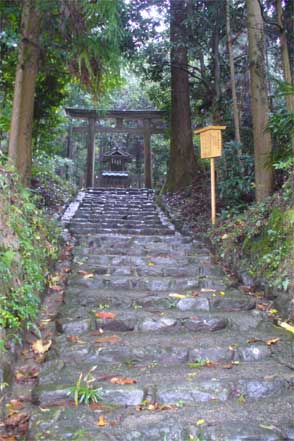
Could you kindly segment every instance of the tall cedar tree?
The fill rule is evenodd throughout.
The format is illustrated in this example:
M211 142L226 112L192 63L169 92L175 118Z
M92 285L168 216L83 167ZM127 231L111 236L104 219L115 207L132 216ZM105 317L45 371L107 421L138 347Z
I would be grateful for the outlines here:
M171 133L170 156L167 180L163 190L167 192L172 192L191 184L192 180L192 176L196 166L192 137L190 101L189 92L189 79L187 69L188 63L185 24L190 0L170 0L170 12L171 70Z
M249 47L250 81L251 97L251 105L253 129L254 152L255 172L255 180L256 200L261 201L271 194L273 177L270 162L272 147L271 135L266 129L268 118L269 109L266 82L266 75L264 53L264 31L263 22L260 5L258 0L246 0L247 6L248 39Z
M10 130L9 149L9 159L14 164L20 175L24 183L28 184L31 176L32 154L32 130L34 103L34 98L40 50L39 46L40 26L40 14L36 6L36 0L24 0L23 4L21 24L21 40L19 48L19 56L16 71L16 77L14 89L13 110Z

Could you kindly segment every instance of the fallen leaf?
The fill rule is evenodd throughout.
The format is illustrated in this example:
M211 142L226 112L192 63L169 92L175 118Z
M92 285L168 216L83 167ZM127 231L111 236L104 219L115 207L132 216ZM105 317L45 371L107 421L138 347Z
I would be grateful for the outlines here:
M5 427L11 428L15 428L21 426L25 425L23 424L28 424L29 418L30 417L26 414L16 411L14 411L6 417L4 421Z
M180 299L187 298L187 295L175 293L171 293L170 292L169 297Z
M39 375L39 370L36 368L31 368L26 366L18 369L15 373L15 377L17 382L29 382L36 379Z
M220 291L219 294L219 295L224 296L225 296L225 292L224 291Z
M220 363L219 362L209 361L209 360L205 363L205 367L207 367L211 368L219 366Z
M125 385L136 384L137 382L137 380L130 378L118 377L115 377L111 378L110 382L113 384Z
M240 361L236 360L234 361L232 361L232 365L240 365Z
M109 336L101 337L94 342L98 343L117 343L120 339L120 337L116 335L112 335L114 336Z
M259 338L253 337L251 339L247 340L247 343L251 344L253 343L260 342L265 343L265 341Z
M95 318L108 319L113 319L118 315L110 312L104 311L100 311L102 312L96 312L95 316L97 317Z
M196 423L197 426L201 426L201 425L205 424L205 420L203 419L199 419Z
M262 311L266 311L268 306L264 304L256 304L256 308Z
M271 425L260 424L259 426L262 428L270 430L272 430L275 428L273 427L275 426Z
M148 265L150 267L152 267L156 265L152 262L149 262Z
M228 364L226 365L222 365L222 368L227 369L232 369L233 368L233 364Z
M274 338L273 338L266 341L266 344L269 346L273 345L274 344L275 344L280 341L280 338L278 337Z
M104 416L100 416L97 423L96 424L97 426L102 427L103 427L109 424L109 423Z
M278 314L279 311L276 309L273 308L269 310L270 315L274 315Z
M199 296L200 293L196 291L191 294L192 297L196 297Z
M67 336L67 340L73 343L75 343L84 344L85 342L79 338L80 337L73 335L69 335L71 336Z
M294 326L291 325L286 322L278 322L278 325L284 329L294 334Z
M38 339L32 344L32 348L35 354L43 354L47 352L50 348L52 344L52 342L50 339L46 344L42 339Z
M94 274L93 273L90 273L86 274L82 277L85 279L87 279L94 278Z
M211 292L215 293L217 291L215 289L203 288L201 288L201 292L204 293L211 293Z

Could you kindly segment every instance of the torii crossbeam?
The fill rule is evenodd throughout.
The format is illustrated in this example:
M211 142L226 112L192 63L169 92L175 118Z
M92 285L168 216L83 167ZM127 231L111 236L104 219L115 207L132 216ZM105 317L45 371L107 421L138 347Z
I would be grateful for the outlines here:
M144 175L146 188L152 188L152 171L151 148L150 139L152 134L161 134L166 133L166 126L162 128L166 112L162 111L148 110L128 110L124 111L116 110L105 111L99 110L92 110L73 108L65 108L66 112L69 117L87 120L89 124L72 128L72 132L87 132L87 162L86 183L87 187L94 187L95 144L95 135L97 132L112 133L122 133L142 135L144 138ZM106 120L108 119L117 121L114 127L105 126L100 124L100 120ZM136 121L136 127L128 127L123 123L128 120Z

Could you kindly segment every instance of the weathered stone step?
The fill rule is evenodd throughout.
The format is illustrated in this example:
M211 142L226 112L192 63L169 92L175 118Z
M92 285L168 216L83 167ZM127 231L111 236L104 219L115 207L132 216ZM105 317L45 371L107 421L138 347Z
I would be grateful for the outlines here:
M112 308L125 310L128 309L161 310L173 310L197 312L202 311L225 311L229 312L238 311L247 311L255 308L256 303L254 299L233 291L229 291L223 296L223 292L219 293L210 292L195 292L196 296L189 294L180 294L168 292L155 292L131 290L122 290L118 293L117 291L104 289L99 290L95 289L88 289L86 298L84 289L71 287L66 290L65 299L65 304L69 304L75 307L80 306L87 306L90 308L101 307ZM180 299L177 296L185 296ZM101 269L105 272L105 267Z
M131 277L103 275L94 275L94 277L86 278L79 274L71 277L69 282L69 286L83 287L90 289L99 289L103 288L114 289L138 289L150 291L169 291L173 292L189 290L197 290L204 284L205 280L199 278L195 277L192 278L182 277L173 278L169 277L161 277L151 276L145 277L135 276ZM213 281L209 279L211 285L217 289L224 289L225 286L220 278Z
M199 272L209 274L211 271L214 275L222 273L221 269L211 263L211 259L208 257L204 259L198 256L163 257L159 256L150 257L126 255L115 256L110 253L101 255L100 254L83 256L75 256L74 261L73 271L79 268L82 269L87 266L95 268L104 265L114 267L123 267L127 266L134 267L144 267L161 266L167 268L187 266L199 267Z
M280 354L283 350L286 342L279 342L274 347L268 346L267 341L278 335L273 333L266 336L260 332L248 333L249 339L239 335L237 330L225 329L214 335L213 343L207 333L201 332L194 334L183 332L175 334L167 333L154 333L146 334L138 332L128 333L119 333L111 331L106 331L102 334L96 331L85 331L78 337L74 332L69 335L63 334L57 337L54 349L50 351L49 356L51 360L60 358L70 364L99 363L99 369L116 369L136 366L137 369L151 365L168 367L185 366L189 362L204 360L226 364L236 361L253 363L268 359L273 360L279 360ZM258 341L254 342L258 336Z
M147 236L158 235L173 235L174 231L169 229L163 228L147 228L145 227L141 229L139 228L117 228L116 230L105 228L85 226L86 227L77 226L75 227L70 227L70 229L73 233L81 235L84 234L88 234L92 233L99 234L109 234L132 235L143 235Z
M247 363L240 365L234 372L220 367L210 368L205 367L197 369L181 368L169 369L153 366L142 371L129 369L129 374L133 374L132 378L137 382L132 385L115 385L109 381L111 377L126 377L126 368L122 371L101 371L98 367L92 372L93 378L93 388L101 388L102 400L114 405L122 405L135 406L140 404L149 397L155 402L168 405L174 405L181 401L184 405L204 402L209 402L213 400L225 402L242 398L246 401L257 400L293 392L294 380L294 373L288 369L272 363L263 362L252 365ZM81 371L69 367L61 369L56 376L49 372L46 382L46 373L43 377L43 383L35 388L33 394L33 402L42 406L54 405L56 401L68 398L68 388L76 384Z
M241 405L238 401L229 404L220 402L199 403L195 406L175 406L170 409L153 411L145 410L134 412L133 408L123 406L113 407L105 405L100 408L108 423L105 427L98 427L97 423L99 415L86 406L72 407L59 406L48 408L46 412L36 406L31 419L29 436L31 440L61 441L78 439L90 441L147 441L189 441L193 439L203 441L294 441L294 431L291 414L294 403L294 397L286 395L275 398L269 398L264 402L261 409L259 401L250 401ZM203 425L197 425L198 420L204 420Z
M158 229L162 228L161 222L151 222L145 221L135 222L131 222L127 220L112 221L110 220L107 222L101 220L81 221L78 220L71 223L70 226L72 228L83 228L88 226L92 227L96 224L101 228L105 228L109 229L110 228L115 230L123 228L128 229L133 229L131 228L140 229L144 228Z

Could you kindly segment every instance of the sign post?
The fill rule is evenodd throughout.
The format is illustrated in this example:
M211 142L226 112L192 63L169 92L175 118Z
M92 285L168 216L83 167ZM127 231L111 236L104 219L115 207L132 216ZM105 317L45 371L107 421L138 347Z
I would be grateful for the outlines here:
M215 157L220 157L222 154L222 134L221 130L225 130L226 126L208 126L208 127L196 130L194 134L200 134L201 159L210 159L211 186L211 216L212 224L214 225L216 221L216 191L215 168Z

